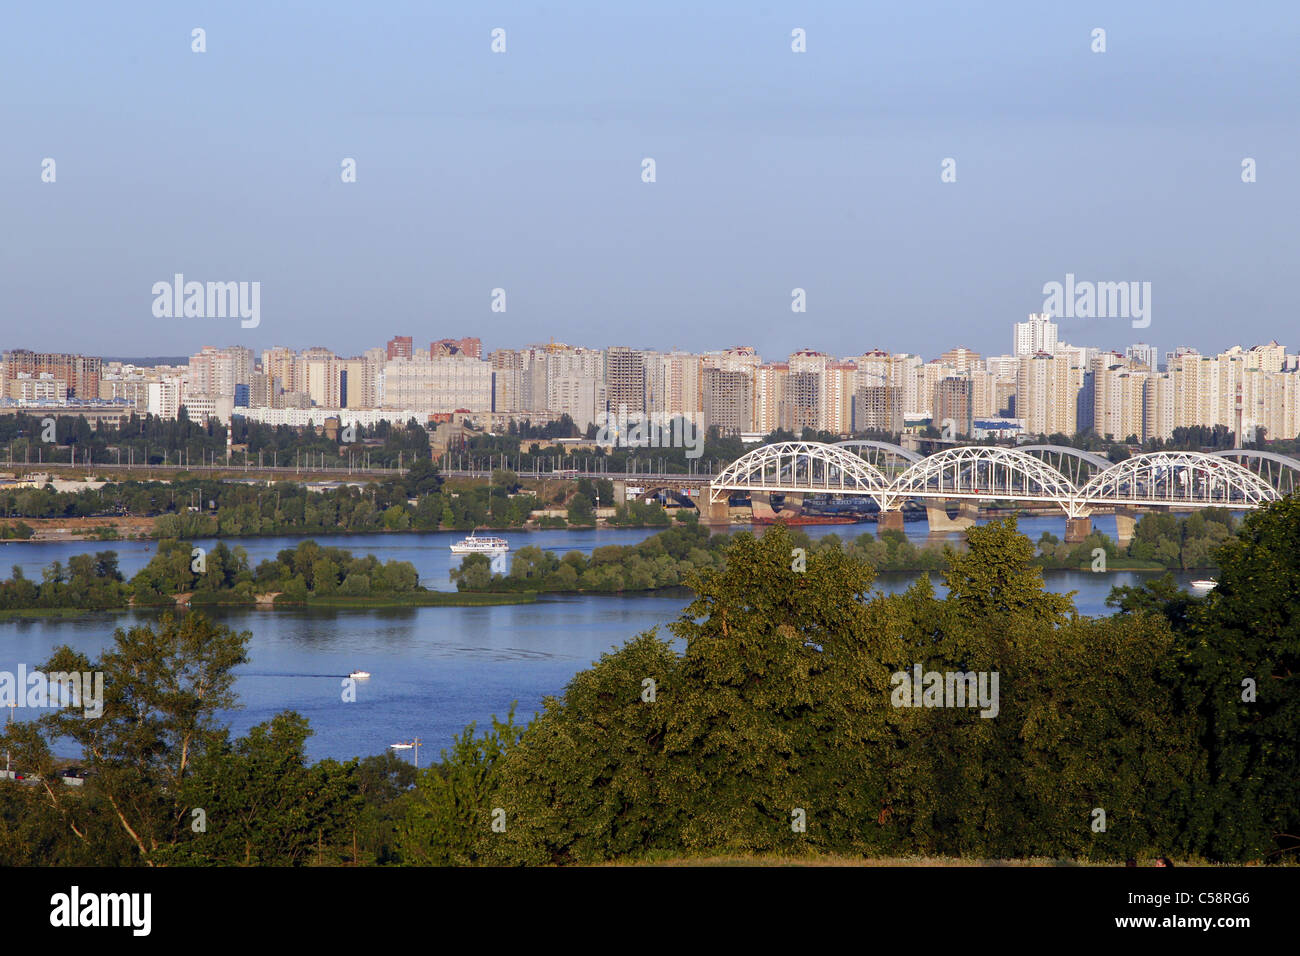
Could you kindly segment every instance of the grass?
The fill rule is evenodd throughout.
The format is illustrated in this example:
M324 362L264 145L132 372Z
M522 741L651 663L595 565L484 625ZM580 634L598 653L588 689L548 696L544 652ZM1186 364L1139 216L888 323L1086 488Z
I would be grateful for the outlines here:
M131 609L125 607L105 608L58 607L56 608L34 608L0 609L0 619L29 618L64 618L82 616L88 614L113 613L125 613Z
M304 601L277 600L269 604L255 604L244 602L220 602L177 605L173 602L161 602L154 604L137 604L133 608L123 607L90 609L79 607L0 609L0 619L45 618L64 618L81 616L90 613L125 613L129 611L195 611L272 608L323 608L349 610L388 609L414 607L444 607L509 605L535 602L538 595L534 591L493 593L477 592L428 592L367 597L337 595L327 596L310 596Z
M394 608L436 606L483 606L533 603L537 597L537 592L449 592L427 591L410 594L400 594L387 596L359 597L338 595L326 596L309 596L305 602L292 602L277 598L274 607L315 607L349 609Z
M735 853L697 856L654 856L632 861L615 861L604 865L623 866L792 867L893 867L952 868L1001 867L1048 867L1089 868L1123 867L1123 861L1105 861L1071 858L985 859L947 856L867 857L836 854L814 854L788 855ZM1175 867L1206 865L1195 861L1175 861ZM1138 867L1154 867L1155 859L1138 859Z

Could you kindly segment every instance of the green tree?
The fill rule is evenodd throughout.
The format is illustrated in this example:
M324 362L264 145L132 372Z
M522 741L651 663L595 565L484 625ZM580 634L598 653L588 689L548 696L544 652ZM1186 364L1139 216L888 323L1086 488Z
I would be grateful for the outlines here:
M492 718L492 728L476 738L474 724L470 724L461 735L456 735L450 753L443 750L441 762L418 773L415 790L397 834L397 846L404 862L419 865L469 865L481 858L480 838L491 832L493 806L490 799L496 788L498 768L502 759L518 741L522 729L513 723L513 704L505 722Z
M76 671L103 674L102 716L88 720L84 710L60 709L27 726L34 734L13 748L20 761L48 780L55 777L50 757L51 742L64 737L81 747L83 764L91 773L93 797L103 801L109 815L131 843L140 862L151 864L160 847L175 843L185 822L181 794L195 760L223 738L216 714L236 706L233 668L247 661L246 648L252 634L216 625L197 613L179 619L165 614L157 624L115 630L113 646L94 662L67 647L58 648L42 668L46 673ZM50 809L73 820L75 800L57 785L43 787ZM90 832L68 823L84 843Z
M284 712L252 728L246 737L212 746L196 761L194 772L185 779L183 803L190 808L186 816L191 823L177 844L158 855L168 863L253 866L285 866L350 861L350 839L363 803L357 792L356 760L343 764L328 759L309 766L305 756L305 740L312 734L306 720L294 712ZM200 832L194 832L195 808L201 812L204 826Z

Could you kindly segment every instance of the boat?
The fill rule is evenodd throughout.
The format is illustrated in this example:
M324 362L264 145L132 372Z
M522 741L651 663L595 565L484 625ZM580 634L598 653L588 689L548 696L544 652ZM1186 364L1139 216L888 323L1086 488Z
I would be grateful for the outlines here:
M1203 579L1190 582L1190 587L1194 590L1207 592L1213 589L1217 586L1217 581Z
M353 670L348 676L353 679L367 679L371 676L369 672L362 670Z
M401 750L412 749L414 745L409 743L396 743L391 745L390 744L390 749Z
M477 537L472 531L468 537L450 545L450 549L453 554L506 554L509 550L509 544L505 539L494 537Z

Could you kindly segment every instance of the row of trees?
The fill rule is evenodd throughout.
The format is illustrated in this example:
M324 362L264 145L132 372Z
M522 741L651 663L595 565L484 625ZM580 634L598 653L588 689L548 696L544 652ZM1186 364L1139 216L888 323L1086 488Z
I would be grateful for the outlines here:
M526 546L513 553L509 574L492 573L490 560L484 555L467 555L461 564L450 571L451 579L461 591L580 591L615 592L680 586L688 572L698 568L719 566L724 562L725 535L710 535L707 529L695 522L688 522L665 530L636 545L596 547L589 558L581 552L571 550L561 559L553 553L534 546Z
M119 426L107 425L94 429L83 416L64 415L55 417L52 436L43 419L23 414L0 415L0 444L9 449L14 461L71 461L75 451L76 462L177 465L187 460L196 466L209 461L225 464L228 429L213 418L201 423L190 420L184 408L176 419L133 414ZM259 463L292 466L296 461L334 467L356 464L364 456L371 467L394 468L431 457L428 431L412 418L406 424L381 422L373 426L357 426L347 442L333 439L315 429L324 425L323 419L305 428L266 425L235 416L231 427L230 444L245 447L231 456L232 464Z
M418 574L412 563L393 560L382 562L372 555L355 557L345 549L324 547L309 539L250 569L246 550L219 542L209 550L196 549L187 541L163 540L151 560L128 582L119 570L117 552L109 551L72 556L66 567L57 560L44 569L40 583L26 578L20 566L14 565L10 579L0 582L0 609L67 608L104 609L126 607L129 603L173 605L177 594L191 594L192 604L254 603L257 594L280 592L283 603L336 595L355 597L408 594L420 589Z
M404 472L363 487L348 484L317 492L295 482L283 481L268 486L204 479L184 479L169 483L128 481L75 492L56 492L51 485L0 494L0 509L5 515L40 518L136 515L155 516L154 535L163 538L262 535L343 531L366 532L411 530L468 529L485 524L515 527L522 525L540 504L533 495L517 494L519 480L509 473L489 487L471 484L454 490L445 487L437 469L425 459Z

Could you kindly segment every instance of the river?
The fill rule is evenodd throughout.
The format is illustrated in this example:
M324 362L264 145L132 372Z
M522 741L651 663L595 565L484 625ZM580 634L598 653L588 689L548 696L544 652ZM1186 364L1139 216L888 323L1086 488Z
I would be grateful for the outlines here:
M689 599L686 591L645 594L547 596L533 604L480 607L434 607L375 611L215 610L211 616L232 627L252 632L248 663L237 669L236 689L244 706L226 716L237 736L282 710L293 709L308 718L315 733L306 746L311 757L344 759L381 752L391 743L421 738L420 764L427 765L472 720L482 729L493 714L502 717L517 700L516 721L527 720L578 671L637 633L657 626L662 637ZM113 628L156 617L143 613L87 614L69 618L0 619L0 670L34 669L61 643L95 657L111 644ZM464 533L442 532L429 534L313 535L319 543L414 563L427 586L451 590L447 573L455 560L447 546ZM79 552L117 550L124 575L132 575L155 553L153 542L17 542L0 545L0 568L19 563L28 576L39 579L41 567ZM592 529L500 533L516 550L527 543L562 552L638 542L653 532L648 530ZM1113 585L1136 583L1146 576L1135 573L1049 572L1045 579L1053 592L1076 591L1075 603L1085 615L1108 614L1104 601ZM227 539L227 545L244 547L252 565L303 539L296 537ZM1045 530L1063 536L1061 519L1035 518L1022 521L1020 528L1034 540ZM371 679L358 682L357 701L343 703L340 682L354 668L371 672ZM907 588L916 574L882 574L875 586L888 594ZM851 536L875 530L871 524L806 528L814 538L830 533ZM920 543L928 537L924 522L907 525L908 535Z

